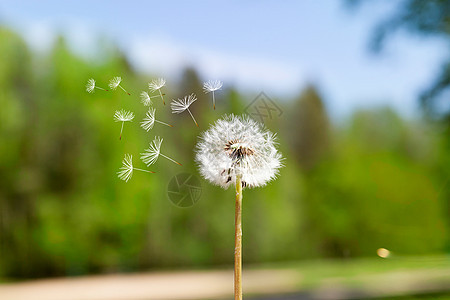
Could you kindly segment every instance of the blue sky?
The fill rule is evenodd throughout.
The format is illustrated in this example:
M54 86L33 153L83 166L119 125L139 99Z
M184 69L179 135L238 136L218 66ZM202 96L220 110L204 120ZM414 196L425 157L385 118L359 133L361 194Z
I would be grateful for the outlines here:
M229 85L235 85L250 96L264 90L272 98L295 97L307 83L314 83L320 88L331 113L336 116L346 115L356 108L390 105L409 117L417 112L417 95L435 76L443 59L448 53L448 46L442 41L413 37L399 34L390 39L385 50L379 55L370 54L367 46L374 25L392 11L394 1L370 1L355 12L346 9L343 1L334 0L272 1L56 1L29 1L3 0L0 4L0 22L19 30L31 45L41 52L50 46L55 34L63 32L76 52L92 59L98 37L105 36L113 40L123 49L137 69L170 78L177 78L185 65L194 65L205 79L220 79Z

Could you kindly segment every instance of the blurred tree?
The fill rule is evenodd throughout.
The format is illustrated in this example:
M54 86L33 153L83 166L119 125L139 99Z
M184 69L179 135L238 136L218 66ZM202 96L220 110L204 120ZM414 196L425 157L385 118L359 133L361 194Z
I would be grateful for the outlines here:
M450 1L446 0L404 0L396 2L397 7L394 13L378 24L374 31L372 39L371 48L373 51L378 52L383 48L387 38L395 32L401 29L405 30L410 33L430 37L438 37L450 42ZM438 103L445 100L444 107L446 109L445 116L449 124L450 122L450 106L449 102L450 96L450 57L443 63L441 71L437 76L434 81L420 96L421 102L426 112L442 116L442 104ZM358 6L362 2L366 2L369 0L346 0L350 7Z
M187 67L182 73L182 79L179 85L179 89L178 98L183 98L183 97L192 93L196 95L198 100L190 107L191 112L195 113L199 119L202 116L204 111L209 108L207 104L209 99L203 91L203 84L196 70L191 67Z
M393 14L381 21L375 28L372 39L371 48L374 52L379 52L383 47L387 38L400 30L404 30L409 33L427 37L434 37L442 39L449 45L450 43L450 1L446 0L404 0L395 2L397 6ZM422 91L418 97L424 112L426 116L435 118L442 122L443 139L441 143L440 162L436 167L437 171L443 179L443 187L441 193L443 197L446 208L448 226L450 226L450 190L449 184L450 174L450 162L448 159L450 151L450 55L443 63L440 71L428 88ZM368 2L368 0L345 0L352 7L356 7L363 2ZM448 248L450 248L450 237L448 240Z
M189 113L187 111L174 115L175 125L181 133L181 137L174 142L180 150L186 149L183 151L183 160L189 163L189 167L193 167L195 162L191 159L192 153L192 149L194 148L200 128L207 128L208 124L207 112L209 111L208 100L202 90L202 82L196 70L192 68L186 68L182 74L182 79L178 86L176 98L182 98L193 93L196 95L197 99L189 108L190 111L199 125L199 129L194 123Z
M330 148L330 126L328 116L322 100L316 88L310 84L302 93L295 103L289 118L288 130L289 138L295 159L305 171L312 171L324 157L329 154Z
M348 127L343 133L336 147L336 157L320 166L309 179L306 194L307 217L308 223L305 231L321 255L332 256L361 256L372 255L378 247L386 247L400 253L408 253L412 254L427 253L443 250L447 231L442 213L443 205L439 195L440 184L432 178L433 171L432 164L425 164L414 155L407 155L407 145L415 145L412 139L414 135L408 133L414 129L406 127L398 115L387 109L355 113ZM427 137L415 146L427 148L432 143L432 137Z
M225 104L227 107L226 112L231 112L235 114L242 114L242 113L245 109L245 104L242 98L242 97L236 89L232 88L225 91L227 100Z
M35 225L35 205L33 194L40 189L38 169L36 170L34 145L35 137L32 129L35 128L37 117L35 113L37 106L33 93L34 83L32 73L32 59L31 54L23 40L18 35L7 29L0 27L0 83L0 135L4 141L0 146L0 270L11 270L14 276L31 276L38 265L35 260L28 263L27 258L33 255L34 250L31 245L32 233L30 229Z

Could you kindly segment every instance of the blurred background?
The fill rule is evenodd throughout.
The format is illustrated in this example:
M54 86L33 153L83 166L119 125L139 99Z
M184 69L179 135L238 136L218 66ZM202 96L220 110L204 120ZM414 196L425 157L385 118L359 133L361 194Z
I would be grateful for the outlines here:
M200 177L194 162L194 149L199 133L225 113L254 113L272 131L277 133L285 164L278 179L264 188L245 190L243 203L244 249L244 269L264 272L249 295L256 299L361 298L380 297L450 299L450 232L450 0L355 1L229 1L225 2L141 1L0 1L0 280L0 299L26 299L6 290L36 279L113 274L145 273L184 274L183 281L191 269L206 273L232 269L234 240L234 191L218 188L201 179L202 198L191 208L178 208L167 199L167 183L182 171ZM116 176L125 153L133 154L136 168L146 168L138 158L156 134L164 138L161 152L183 163L182 167L161 158L150 169L157 174L135 173L127 184ZM141 104L139 94L147 89L147 83L158 77L166 78L166 106L154 98L157 119L172 124L173 128L157 125L148 133L138 126L148 109ZM172 115L168 101L195 92L199 99L190 107L201 128L196 127L188 114ZM87 93L84 86L90 77L105 89L113 76L122 76L122 85L131 95L117 91ZM120 124L113 121L114 112L122 108L135 112L135 121L126 125L119 141ZM224 82L224 87L216 93L216 110L212 109L211 94L203 94L202 83L213 78ZM292 273L271 291L262 288L279 271ZM279 111L272 114L257 96L262 92ZM230 294L204 296L209 299L230 298ZM134 299L132 289L124 299ZM167 299L153 296L149 290L148 299ZM184 299L201 299L197 294Z

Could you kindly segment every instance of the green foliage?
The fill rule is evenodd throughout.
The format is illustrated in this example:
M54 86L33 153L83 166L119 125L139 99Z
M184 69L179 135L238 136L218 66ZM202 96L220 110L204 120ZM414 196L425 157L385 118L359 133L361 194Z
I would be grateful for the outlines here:
M166 105L154 98L158 119L174 125L172 129L158 124L148 133L138 126L146 111L140 102L139 94L153 77L136 74L119 52L107 52L98 65L71 54L62 38L56 42L51 52L44 57L33 55L17 35L5 29L0 29L0 133L2 140L0 149L0 277L23 278L121 271L132 271L156 268L206 267L233 263L234 192L222 190L203 181L202 198L193 208L182 209L174 206L167 198L167 184L173 176L181 172L198 174L193 159L193 151L198 134L224 113L242 113L247 105L238 91L231 88L217 93L217 110L213 111L211 99L201 91L201 81L195 70L187 69L177 89L171 82L165 89ZM442 210L448 209L445 180L450 176L449 148L444 135L424 124L407 122L388 109L356 113L347 125L332 131L319 93L310 87L293 105L285 104L290 117L271 122L270 127L279 133L281 150L286 158L280 177L265 188L245 191L243 201L244 243L244 261L258 263L320 257L373 255L378 247L386 247L401 255L443 252L446 244L448 215ZM127 184L115 176L125 153L133 154L135 167L144 167L138 156L155 135L164 137L162 152L181 162L181 167L161 158L150 169L157 174L137 172ZM169 108L170 99L182 96L195 91L200 99L192 106L200 126L199 130L187 114L172 115ZM112 76L122 76L124 87L132 93L131 97L120 91L85 93L87 78L95 78L99 86L105 87ZM134 111L136 115L134 122L125 125L122 141L119 141L120 124L113 122L114 111L121 108Z
M330 154L330 128L328 117L323 103L318 93L314 87L308 86L295 104L290 116L291 119L289 123L297 125L289 127L290 136L289 141L294 151L293 155L299 163L303 170L308 171L312 170L325 157Z

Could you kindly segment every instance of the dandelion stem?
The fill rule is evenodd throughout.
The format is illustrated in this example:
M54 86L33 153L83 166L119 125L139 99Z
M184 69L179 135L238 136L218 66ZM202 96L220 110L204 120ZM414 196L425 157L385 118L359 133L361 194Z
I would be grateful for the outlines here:
M95 88L105 91L109 91L108 90L100 87L95 86Z
M181 166L182 166L182 164L172 159L171 158L164 155L160 153L160 155L169 160Z
M214 111L215 109L215 95L213 90L212 92L213 103Z
M191 116L197 127L199 127L199 126L194 117L190 111L188 107L187 110Z
M155 119L155 122L157 122L164 125L171 127L174 127L172 125L165 123Z
M130 93L126 91L123 87L122 88L120 84L119 86L120 88L129 95L132 95Z
M135 170L137 170L150 173L155 173L155 172L147 170L136 168L132 168Z
M165 105L165 101L163 95L164 94L162 94L160 89L158 89L160 96L163 101L164 106Z
M241 209L242 201L242 187L241 176L237 174L236 178L236 182L235 215L235 249L234 282L234 288L235 300L242 300L242 238L242 228L241 217L242 207Z
M124 123L122 120L122 124L120 133L119 140L121 140L122 133L124 125Z

